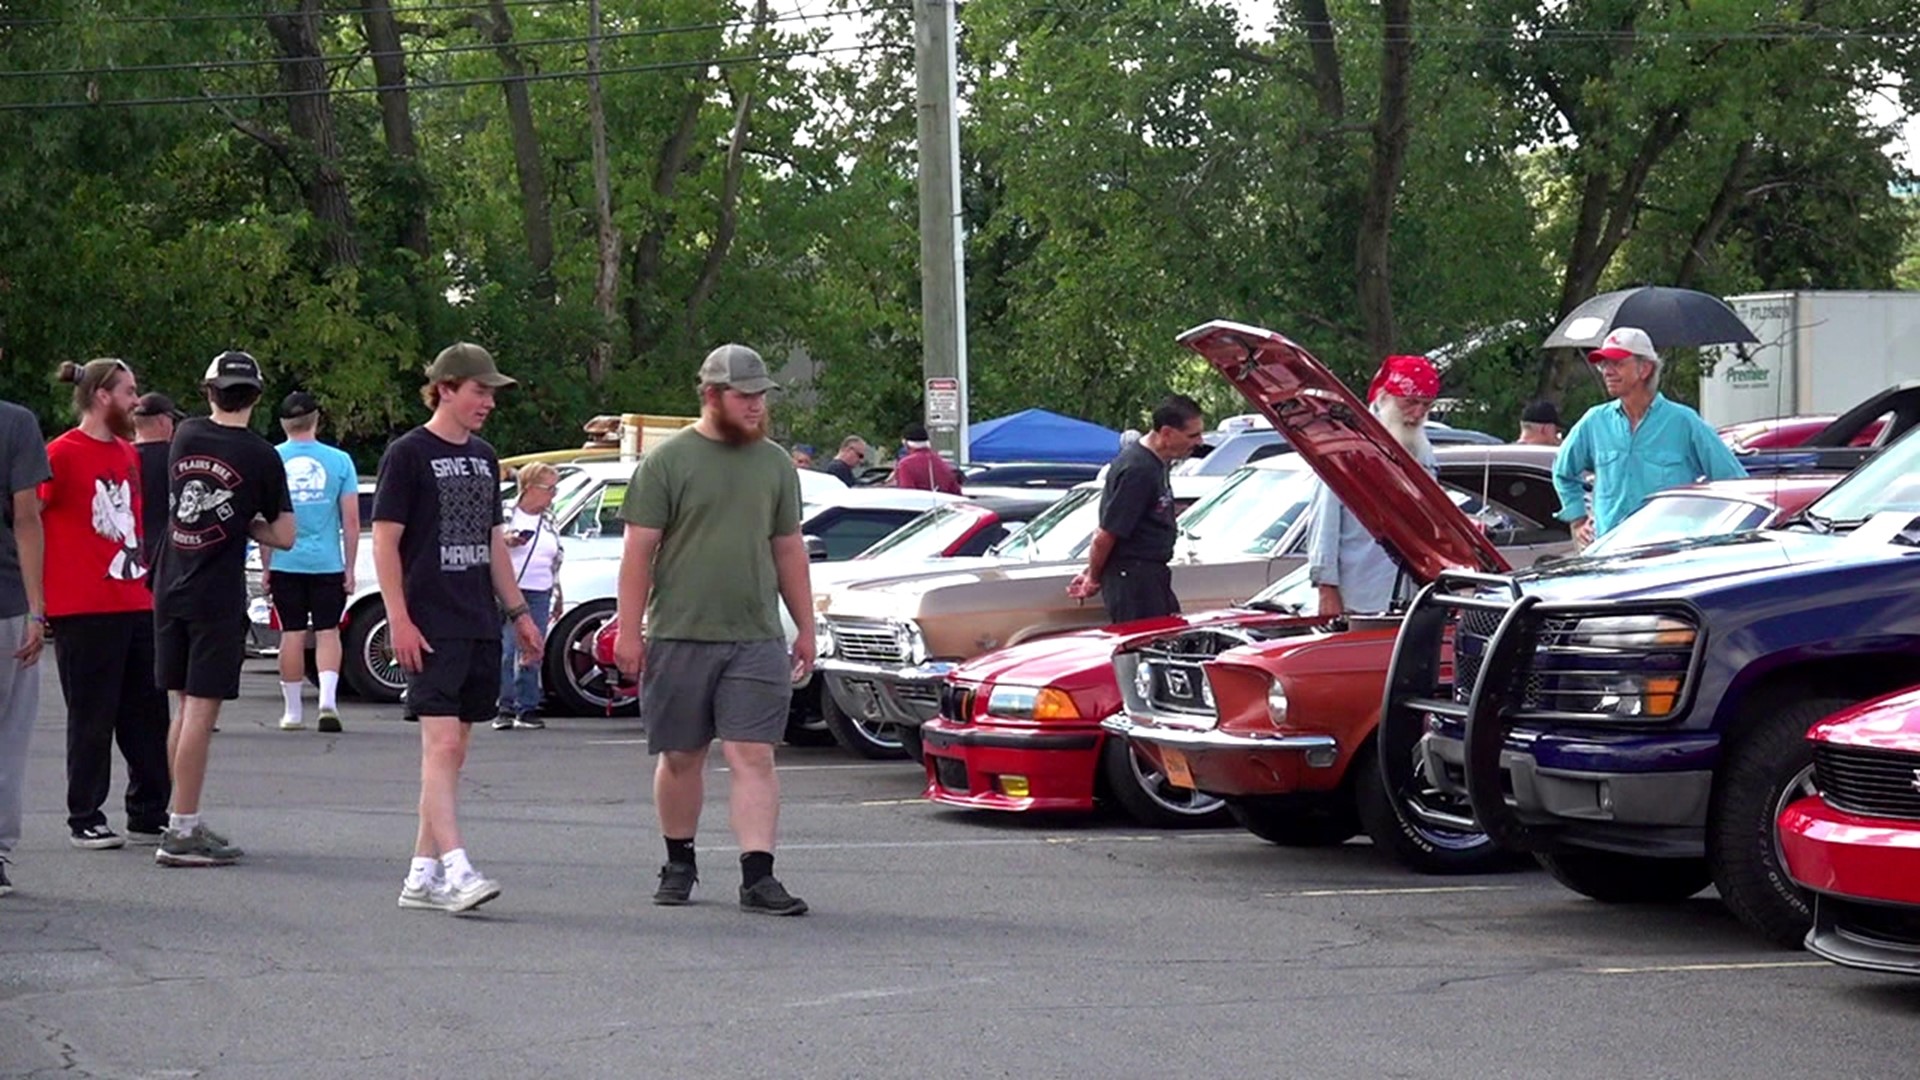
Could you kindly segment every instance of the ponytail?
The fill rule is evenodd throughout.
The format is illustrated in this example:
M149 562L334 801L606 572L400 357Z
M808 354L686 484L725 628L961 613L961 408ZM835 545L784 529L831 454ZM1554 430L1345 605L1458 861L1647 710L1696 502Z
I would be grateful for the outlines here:
M90 409L95 393L102 389L112 389L122 373L130 373L130 369L123 360L112 358L98 358L82 364L69 361L62 362L56 371L55 381L74 385L73 404L77 416L84 416Z

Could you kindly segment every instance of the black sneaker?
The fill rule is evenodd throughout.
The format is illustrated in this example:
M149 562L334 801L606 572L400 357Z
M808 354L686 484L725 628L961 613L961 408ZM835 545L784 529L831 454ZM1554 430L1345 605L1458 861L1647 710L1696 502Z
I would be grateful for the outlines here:
M529 711L520 713L513 719L513 726L518 729L539 730L546 728L544 721L534 712Z
M0 896L4 896L9 894L14 890L6 871L7 863L5 859L0 859Z
M92 850L103 850L121 848L125 843L124 838L105 825L95 825L71 832L70 843L77 848Z
M511 712L503 711L498 714L491 724L492 729L498 731L511 730L515 725L515 717Z
M791 895L776 878L769 876L750 886L743 885L740 889L740 907L744 912L782 916L794 916L806 914L809 909L805 901Z
M653 897L655 905L676 906L690 903L692 889L698 878L695 864L669 861L662 865L659 874L660 883Z

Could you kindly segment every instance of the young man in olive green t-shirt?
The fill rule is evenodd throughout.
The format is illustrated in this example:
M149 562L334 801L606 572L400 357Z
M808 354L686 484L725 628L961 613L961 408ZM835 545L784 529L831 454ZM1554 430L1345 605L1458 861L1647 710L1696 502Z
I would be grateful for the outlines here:
M779 810L773 746L783 737L792 686L810 670L815 651L808 558L799 529L799 481L786 452L766 440L766 393L775 387L759 354L741 345L723 345L708 355L700 370L701 419L647 452L634 474L621 514L627 524L619 583L618 668L630 678L644 670L642 708L650 753L657 756L653 791L668 855L654 900L661 905L687 904L697 878L693 845L702 803L705 761L712 741L718 736L731 774L731 820L742 854L741 908L751 913L804 915L808 905L788 893L771 871ZM800 633L789 657L777 605L783 599Z

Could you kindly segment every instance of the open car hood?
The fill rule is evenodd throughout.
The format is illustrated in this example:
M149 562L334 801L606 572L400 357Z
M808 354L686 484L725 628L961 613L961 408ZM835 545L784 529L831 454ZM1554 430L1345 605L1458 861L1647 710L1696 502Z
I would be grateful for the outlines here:
M1505 572L1509 567L1483 532L1458 510L1439 485L1389 434L1364 405L1304 349L1281 334L1253 326L1216 320L1183 332L1178 340L1204 357L1285 435L1297 452L1412 578L1425 585L1447 568Z

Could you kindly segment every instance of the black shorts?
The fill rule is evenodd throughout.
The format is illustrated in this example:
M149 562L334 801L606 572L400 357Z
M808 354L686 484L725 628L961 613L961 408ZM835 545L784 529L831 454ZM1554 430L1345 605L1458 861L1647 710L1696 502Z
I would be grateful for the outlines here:
M497 635L489 639L437 639L432 642L434 652L423 654L423 671L407 674L406 711L412 717L455 717L468 724L492 720L498 713L503 645L501 637Z
M1101 594L1108 618L1114 624L1178 614L1181 607L1172 587L1170 567L1163 563L1125 560L1111 561L1104 567L1101 579Z
M275 571L268 575L268 590L281 632L302 632L311 628L316 630L339 629L346 599L344 573L315 574L293 573Z
M155 665L157 682L163 690L183 692L190 697L221 700L237 700L250 620L243 613L219 619L192 619L160 615L155 616Z

